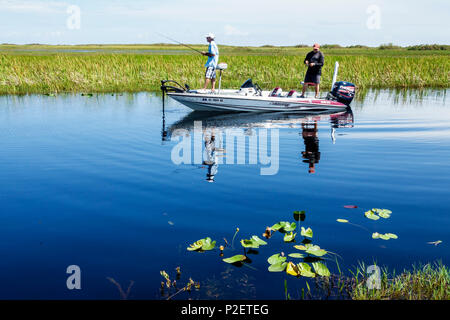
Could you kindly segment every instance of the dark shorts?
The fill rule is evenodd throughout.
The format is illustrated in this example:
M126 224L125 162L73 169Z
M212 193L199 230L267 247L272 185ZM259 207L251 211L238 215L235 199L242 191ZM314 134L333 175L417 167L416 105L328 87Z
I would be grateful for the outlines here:
M216 79L216 71L215 71L216 69L212 67L208 67L207 69L206 67L205 78L210 79Z
M305 77L304 82L306 84L320 84L320 79L321 75L319 74L307 73Z

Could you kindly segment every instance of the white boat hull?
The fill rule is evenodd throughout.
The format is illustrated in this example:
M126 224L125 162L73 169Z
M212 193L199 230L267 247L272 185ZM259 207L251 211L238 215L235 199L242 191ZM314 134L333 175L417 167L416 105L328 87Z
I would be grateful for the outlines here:
M175 100L194 110L201 111L251 112L282 112L305 111L320 111L324 110L337 111L345 110L348 106L339 102L324 99L304 98L270 97L267 92L260 96L240 96L229 92L224 94L208 94L185 92L181 93L169 92L168 95Z

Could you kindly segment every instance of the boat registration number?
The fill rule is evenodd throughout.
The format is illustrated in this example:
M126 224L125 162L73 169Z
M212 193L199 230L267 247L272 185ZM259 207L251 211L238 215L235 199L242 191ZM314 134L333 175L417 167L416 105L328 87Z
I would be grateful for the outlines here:
M207 101L218 102L223 102L223 99L217 98L202 98L202 101L206 101L207 103Z
M289 103L277 102L272 102L269 104L274 105L288 107L291 105Z

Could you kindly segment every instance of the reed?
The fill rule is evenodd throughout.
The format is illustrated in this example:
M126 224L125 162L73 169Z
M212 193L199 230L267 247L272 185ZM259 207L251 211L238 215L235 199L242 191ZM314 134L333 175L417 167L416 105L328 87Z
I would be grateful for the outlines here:
M448 268L440 262L418 266L413 266L412 271L406 270L397 275L388 273L387 269L381 269L380 289L369 289L366 284L367 275L365 273L366 268L359 269L357 273L362 275L363 279L361 282L356 275L353 282L356 284L351 291L351 298L354 300L450 300L450 272Z
M203 81L205 57L189 54L173 54L109 53L99 52L94 54L60 53L53 52L23 53L8 49L0 45L0 94L54 93L71 92L131 92L159 90L161 79L173 79L195 88L203 86ZM450 60L447 55L422 54L411 55L415 52L431 52L402 49L403 55L398 54L397 48L391 50L338 48L325 51L325 65L322 71L322 92L330 87L334 63L339 60L340 66L339 79L353 82L360 88L407 88L448 87L450 82ZM303 61L304 55L310 49L290 47L261 48L249 47L224 47L219 61L228 63L229 68L224 72L222 86L236 88L247 78L251 78L265 89L271 89L276 86L280 86L284 89L298 89L306 71Z

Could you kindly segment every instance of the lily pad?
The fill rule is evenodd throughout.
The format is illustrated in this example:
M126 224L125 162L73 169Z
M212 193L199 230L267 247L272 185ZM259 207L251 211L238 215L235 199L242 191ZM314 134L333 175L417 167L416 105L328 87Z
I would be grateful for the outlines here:
M240 241L242 246L245 248L259 248L260 245L265 245L268 243L266 242L255 235L253 235L251 239L243 239Z
M327 251L323 249L316 245L313 245L307 249L306 252L307 253L315 256L319 256L319 257L327 254Z
M203 244L204 243L200 240L199 240L195 242L188 247L187 248L188 251L193 251L200 250Z
M206 251L214 249L216 242L217 241L212 241L210 237L206 237L208 238L201 239L195 242L188 247L187 248L188 251L196 251L201 250Z
M338 219L335 221L342 223L348 223L349 221L345 219Z
M246 260L246 256L244 255L234 255L236 256L231 256L233 257L223 259L224 262L232 264L233 263L241 262L245 260Z
M391 211L387 209L372 208L371 210L365 212L365 216L370 219L374 220L378 220L381 217L386 219L389 218L392 212L393 211Z
M313 236L313 232L311 228L306 229L303 227L301 227L301 234L302 236L312 238Z
M319 257L324 255L327 254L327 251L323 249L322 250L319 246L309 243L307 244L294 246L294 248L305 251L307 253L315 256L319 256Z
M389 233L381 234L377 232L376 232L372 234L372 238L375 239L389 240L390 239L398 239L398 236L392 233Z
M300 271L298 266L291 262L290 261L287 265L286 269L286 273L297 277L300 276Z
M267 245L267 242L266 242L258 237L259 236L253 235L251 239L252 240L259 244L260 245Z
M291 233L286 233L284 237L284 241L286 242L290 242L294 241L297 233L289 232Z
M286 268L287 264L286 262L282 262L282 263L271 264L268 268L268 271L273 272L283 272Z
M306 253L316 256L320 257L326 255L327 253L327 251L323 249L317 248L313 248L315 249L310 249L306 250Z
M284 221L280 221L272 226L271 229L277 231L283 231L288 232L292 231L296 229L296 223L294 222L292 223Z
M306 243L303 245L295 245L294 248L296 248L296 249L305 251L309 248L313 246L311 243Z
M267 260L269 264L277 264L282 263L286 261L286 257L284 257L279 254L275 254L271 256Z
M380 234L377 232L376 232L372 234L372 238L375 239L376 239L380 238Z
M290 257L295 258L304 258L304 255L300 253L292 253L287 255Z
M306 263L302 262L297 265L300 272L300 275L306 277L315 277L315 272L314 274L311 270L311 266Z
M202 250L206 251L214 249L216 242L217 241L212 241L211 238L208 237L204 239L203 244L201 248Z
M294 220L297 221L304 221L305 219L305 211L295 211L293 212Z
M259 248L260 244L252 239L242 239L240 242L243 247L246 248Z
M330 272L328 268L323 264L319 262L313 262L312 264L316 273L321 276L325 276L326 277L330 276Z
M295 222L291 223L290 222L286 222L283 228L285 232L290 232L296 229L296 225L297 226Z
M389 218L392 212L393 211L391 211L387 209L385 209L373 208L372 211L380 216L380 217L385 218Z
M366 210L365 215L366 217L372 220L378 220L380 217L377 215L371 210L367 211Z

